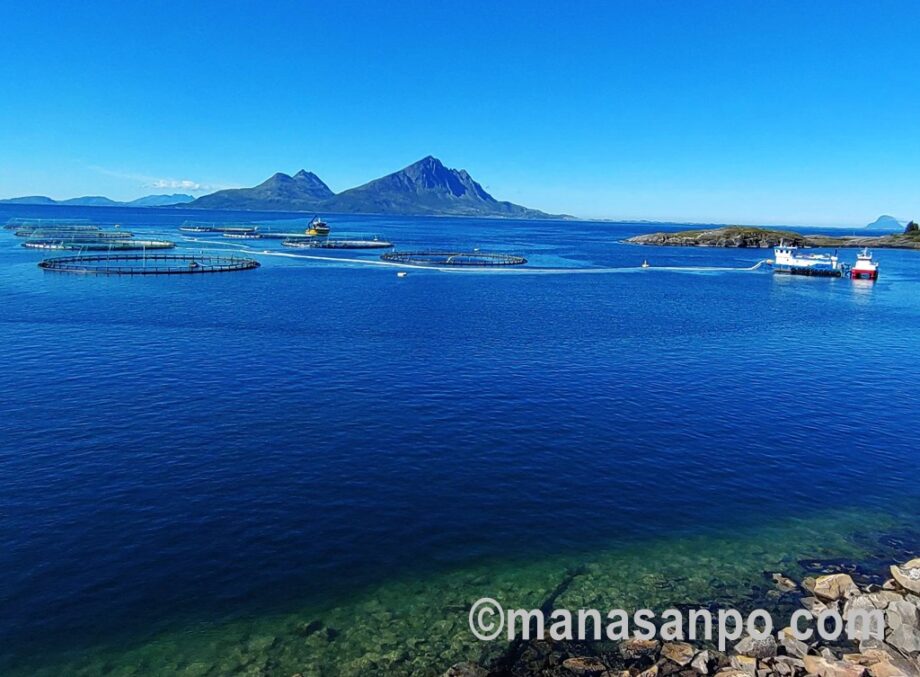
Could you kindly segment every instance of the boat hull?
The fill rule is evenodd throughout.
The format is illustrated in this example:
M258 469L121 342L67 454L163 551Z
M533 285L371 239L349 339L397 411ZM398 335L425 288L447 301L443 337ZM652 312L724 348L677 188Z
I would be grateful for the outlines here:
M869 270L859 270L853 269L850 273L851 279L857 280L869 280L874 281L878 279L878 270L867 271Z
M774 272L778 274L783 274L816 277L841 277L842 273L841 269L809 267L784 267L780 268L774 268Z

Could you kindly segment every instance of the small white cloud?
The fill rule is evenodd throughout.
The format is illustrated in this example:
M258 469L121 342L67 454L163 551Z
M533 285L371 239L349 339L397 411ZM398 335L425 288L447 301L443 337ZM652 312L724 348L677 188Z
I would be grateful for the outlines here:
M183 190L193 192L199 192L211 190L210 186L186 179L181 180L171 179L155 179L149 185L149 187L156 189Z
M190 192L210 192L228 187L220 185L203 183L187 179L159 178L137 173L114 170L90 164L89 168L99 173L120 179L138 182L144 189L169 190L180 190Z

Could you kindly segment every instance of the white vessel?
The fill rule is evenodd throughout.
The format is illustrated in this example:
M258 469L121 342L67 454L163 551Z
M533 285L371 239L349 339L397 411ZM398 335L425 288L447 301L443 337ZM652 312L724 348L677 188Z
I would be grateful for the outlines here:
M774 248L774 258L773 265L775 273L782 273L796 275L834 277L840 277L844 271L840 263L836 251L833 255L823 254L800 254L796 245L786 245L782 241L779 246Z

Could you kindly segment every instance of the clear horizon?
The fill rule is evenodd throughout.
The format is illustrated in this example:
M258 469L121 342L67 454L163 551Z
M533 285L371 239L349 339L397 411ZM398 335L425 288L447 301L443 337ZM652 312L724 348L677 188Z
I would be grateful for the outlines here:
M920 57L915 34L920 8L916 3L730 3L580 4L577 9L510 2L478 12L411 1L398 6L270 4L227 7L199 4L171 14L158 7L102 2L67 7L41 1L0 10L6 36L0 44L0 73L8 94L0 108L0 198L40 195L61 199L94 194L127 201L147 194L203 194L222 188L256 185L278 170L291 174L302 168L315 173L337 192L393 172L429 154L468 172L497 198L549 212L601 219L861 227L885 213L902 220L920 218L920 172L914 160L920 150L920 95L916 88Z

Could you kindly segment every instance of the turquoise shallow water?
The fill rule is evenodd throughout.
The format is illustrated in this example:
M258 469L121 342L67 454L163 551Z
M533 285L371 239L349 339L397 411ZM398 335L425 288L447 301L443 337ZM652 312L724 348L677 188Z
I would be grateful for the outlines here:
M878 284L774 277L767 272L630 271L582 275L581 269L634 268L646 257L653 266L749 267L765 255L758 251L637 248L620 241L649 227L634 225L329 216L336 232L378 233L403 248L459 245L522 253L534 268L567 269L571 274L411 272L407 279L372 263L297 259L274 243L182 242L187 249L254 249L264 266L254 272L187 278L78 278L42 273L35 265L41 254L24 250L8 232L0 233L0 331L6 360L0 375L0 467L4 474L0 534L9 547L0 553L3 671L150 674L437 672L460 657L480 658L501 648L476 643L465 629L465 608L483 594L524 603L541 600L569 570L585 568L566 592L566 603L703 601L755 595L766 568L798 569L800 558L873 558L893 532L910 541L920 496L915 438L920 259L916 252L884 251ZM185 214L164 210L69 210L72 216L120 223L138 233L176 238ZM0 216L61 214L60 209L4 209ZM195 218L237 220L238 216L214 213Z

